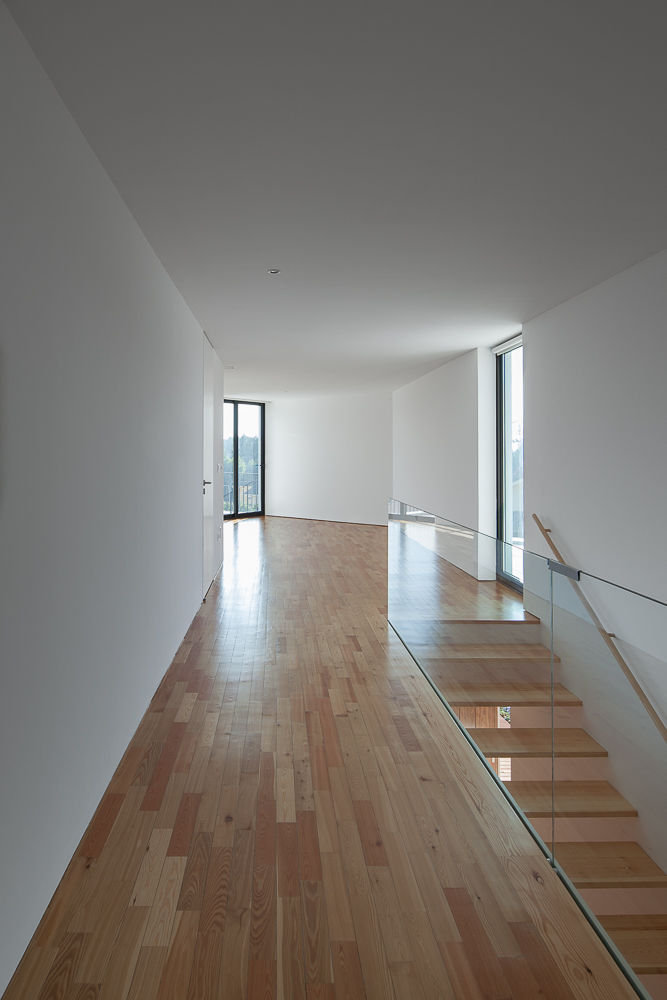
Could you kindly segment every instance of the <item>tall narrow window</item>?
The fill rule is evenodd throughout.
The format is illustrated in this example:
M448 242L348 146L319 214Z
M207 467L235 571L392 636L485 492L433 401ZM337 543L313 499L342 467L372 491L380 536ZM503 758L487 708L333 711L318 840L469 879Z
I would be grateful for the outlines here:
M233 516L236 510L235 472L236 438L236 411L234 403L225 401L223 419L223 435L224 449L223 453L224 469L224 516Z
M239 517L264 514L264 404L233 401L224 401L224 512L226 517Z
M498 574L511 584L521 587L523 582L524 507L523 502L523 346L510 347L498 355L497 361L498 411L498 460L497 464L498 486Z

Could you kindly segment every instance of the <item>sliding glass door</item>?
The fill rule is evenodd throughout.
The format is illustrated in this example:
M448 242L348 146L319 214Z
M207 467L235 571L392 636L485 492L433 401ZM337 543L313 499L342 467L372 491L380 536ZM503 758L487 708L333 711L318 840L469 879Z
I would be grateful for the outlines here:
M498 445L497 451L498 543L497 574L516 587L523 586L523 550L524 536L523 473L523 347L519 345L499 354L497 360L498 419L497 423Z
M233 518L264 514L264 404L225 400L224 406L224 517Z

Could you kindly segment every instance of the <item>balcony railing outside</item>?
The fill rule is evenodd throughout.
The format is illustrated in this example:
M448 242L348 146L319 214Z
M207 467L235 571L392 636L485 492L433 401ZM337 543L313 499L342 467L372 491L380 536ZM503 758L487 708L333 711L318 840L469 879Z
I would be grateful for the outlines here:
M260 479L260 474L259 470L249 473L238 473L238 507L236 511L238 514L253 513L261 510ZM234 501L234 491L233 484L225 480L223 496L224 502L224 514L230 514L235 512Z
M656 983L667 986L667 955L662 960L659 940L667 940L667 855L664 832L667 827L667 745L665 735L667 672L667 604L522 549L524 576L523 600L496 582L496 566L511 563L511 545L403 502L389 501L388 620L531 831L641 997L651 996ZM635 931L641 923L650 945L639 955ZM609 628L604 635L588 609Z

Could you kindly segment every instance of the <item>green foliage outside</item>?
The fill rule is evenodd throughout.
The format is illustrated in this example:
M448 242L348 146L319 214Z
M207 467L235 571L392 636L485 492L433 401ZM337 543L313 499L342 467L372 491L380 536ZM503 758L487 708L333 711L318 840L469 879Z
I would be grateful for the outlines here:
M259 441L257 437L251 437L244 435L238 438L238 467L239 475L255 472L259 465ZM223 457L225 474L231 476L233 469L233 461L234 447L232 438L225 438Z

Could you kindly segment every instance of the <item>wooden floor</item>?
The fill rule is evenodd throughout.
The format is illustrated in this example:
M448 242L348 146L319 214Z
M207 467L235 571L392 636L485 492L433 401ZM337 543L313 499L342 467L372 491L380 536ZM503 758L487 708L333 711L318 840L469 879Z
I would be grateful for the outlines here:
M224 577L214 585L148 709L5 995L6 1000L194 1000L198 998L422 998L622 998L635 996L386 622L386 530L378 527L270 518L226 525Z

